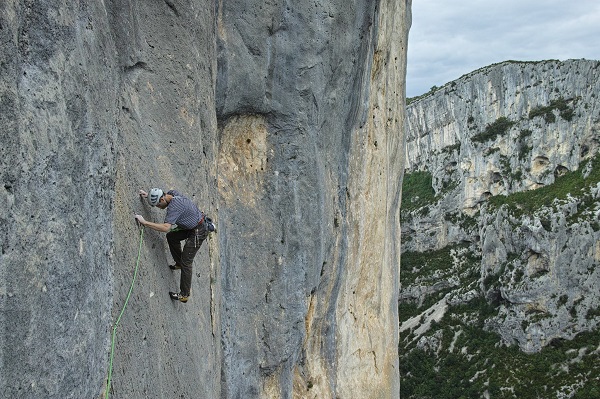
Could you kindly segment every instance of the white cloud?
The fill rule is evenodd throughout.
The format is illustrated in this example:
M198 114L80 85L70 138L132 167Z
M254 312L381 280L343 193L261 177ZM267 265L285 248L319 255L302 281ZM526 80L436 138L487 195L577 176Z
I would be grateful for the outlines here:
M562 0L465 0L458 2L450 2L446 0L412 0L412 26L409 35L407 85L407 96L411 97L426 93L433 85L440 86L476 69L504 60L535 60L581 58L600 59L600 0L581 0L570 2Z

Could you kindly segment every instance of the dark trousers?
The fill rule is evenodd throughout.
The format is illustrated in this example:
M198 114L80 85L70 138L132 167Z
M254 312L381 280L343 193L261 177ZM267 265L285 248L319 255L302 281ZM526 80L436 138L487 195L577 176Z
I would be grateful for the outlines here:
M192 272L192 266L195 255L206 238L208 234L206 225L203 221L196 228L188 230L174 230L167 233L166 236L171 255L176 264L181 266L180 291L181 295L189 296L191 292ZM185 241L182 251L181 243L184 239Z

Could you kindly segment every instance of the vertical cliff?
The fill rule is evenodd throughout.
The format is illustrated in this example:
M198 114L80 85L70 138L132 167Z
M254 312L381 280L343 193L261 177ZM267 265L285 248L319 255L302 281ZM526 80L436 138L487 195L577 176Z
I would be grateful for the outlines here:
M3 203L0 272L0 351L1 356L0 389L2 397L78 397L95 397L101 393L105 378L109 326L111 322L115 231L113 214L117 135L118 65L114 57L115 47L104 11L93 5L57 6L51 2L3 1L1 5L0 93L2 108L0 116L2 188L0 198Z
M0 317L1 397L104 397L113 325L125 302L141 248L135 287L117 331L111 388L111 397L301 398L398 397L397 310L399 251L399 205L403 150L405 53L411 1L353 1L283 2L107 0L103 2L5 1L0 5L1 199ZM134 211L153 221L162 221L164 213L140 201L136 193L152 186L181 190L217 221L218 233L211 235L196 257L191 300L186 305L171 301L166 293L179 285L179 274L165 267L170 260L163 235L146 229L143 235L133 221Z
M399 204L402 157L403 102L408 2L323 1L295 4L284 2L246 2L242 8L235 1L221 1L218 10L219 72L217 82L217 109L219 120L219 183L223 288L222 315L224 397L241 397L394 397L398 395L396 340L397 326L396 296L399 255Z
M107 4L108 20L115 39L116 57L120 69L119 74L117 129L113 222L115 235L113 319L117 316L129 288L139 240L138 228L131 220L134 211L141 213L147 220L162 223L166 212L148 206L137 197L137 189L157 186L166 189L176 189L188 196L205 212L217 219L216 176L216 138L215 89L216 67L214 21L214 6L210 0L176 2L117 1ZM171 260L164 234L146 229L137 283L118 337L113 374L114 396L126 398L141 397L220 397L220 345L218 312L219 296L218 276L219 272L218 239L212 234L202 246L195 259L191 299L186 305L170 300L168 290L178 290L180 272L173 272L166 267Z
M6 211L2 213L2 260L1 264L2 348L1 396L31 398L100 397L105 389L111 328L124 303L136 263L140 233L132 218L134 211L160 222L165 215L152 211L136 197L137 190L154 186L178 189L194 198L206 212L216 212L216 115L214 111L214 86L216 66L213 5L209 1L152 3L119 0L102 2L8 1L1 4L1 64L2 199ZM195 263L194 297L189 306L177 306L167 296L168 290L178 287L178 275L168 270L164 236L146 230L137 282L117 334L112 385L114 397L219 397L219 326L215 291L218 257L209 257L209 247L214 251L213 241L203 247Z
M401 296L401 350L404 362L405 396L414 398L419 388L424 396L455 397L457 388L463 394L494 396L510 390L517 397L596 397L599 375L597 343L600 266L600 110L597 99L600 94L600 61L583 60L535 62L505 62L477 70L411 102L407 108L407 165L402 213L403 235L403 264ZM461 381L440 387L427 383L441 375L444 381ZM417 376L421 366L427 371ZM455 364L465 364L460 371Z

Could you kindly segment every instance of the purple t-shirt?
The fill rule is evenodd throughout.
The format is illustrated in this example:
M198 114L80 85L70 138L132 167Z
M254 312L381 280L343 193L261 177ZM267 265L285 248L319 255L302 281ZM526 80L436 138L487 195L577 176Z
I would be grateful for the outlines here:
M201 211L198 208L191 200L175 190L171 190L166 193L173 196L167 207L167 213L165 218L165 222L179 227L185 229L191 229L196 227L203 216Z

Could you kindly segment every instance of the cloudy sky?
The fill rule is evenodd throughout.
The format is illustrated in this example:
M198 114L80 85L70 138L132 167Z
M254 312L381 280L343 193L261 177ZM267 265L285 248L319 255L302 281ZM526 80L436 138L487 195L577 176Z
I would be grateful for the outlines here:
M550 59L563 60L573 58L600 59L600 0L462 0L458 1L438 0L412 0L412 25L409 36L407 76L407 97L414 97L427 92L433 86L440 86L476 69L498 62L507 60L534 61Z

